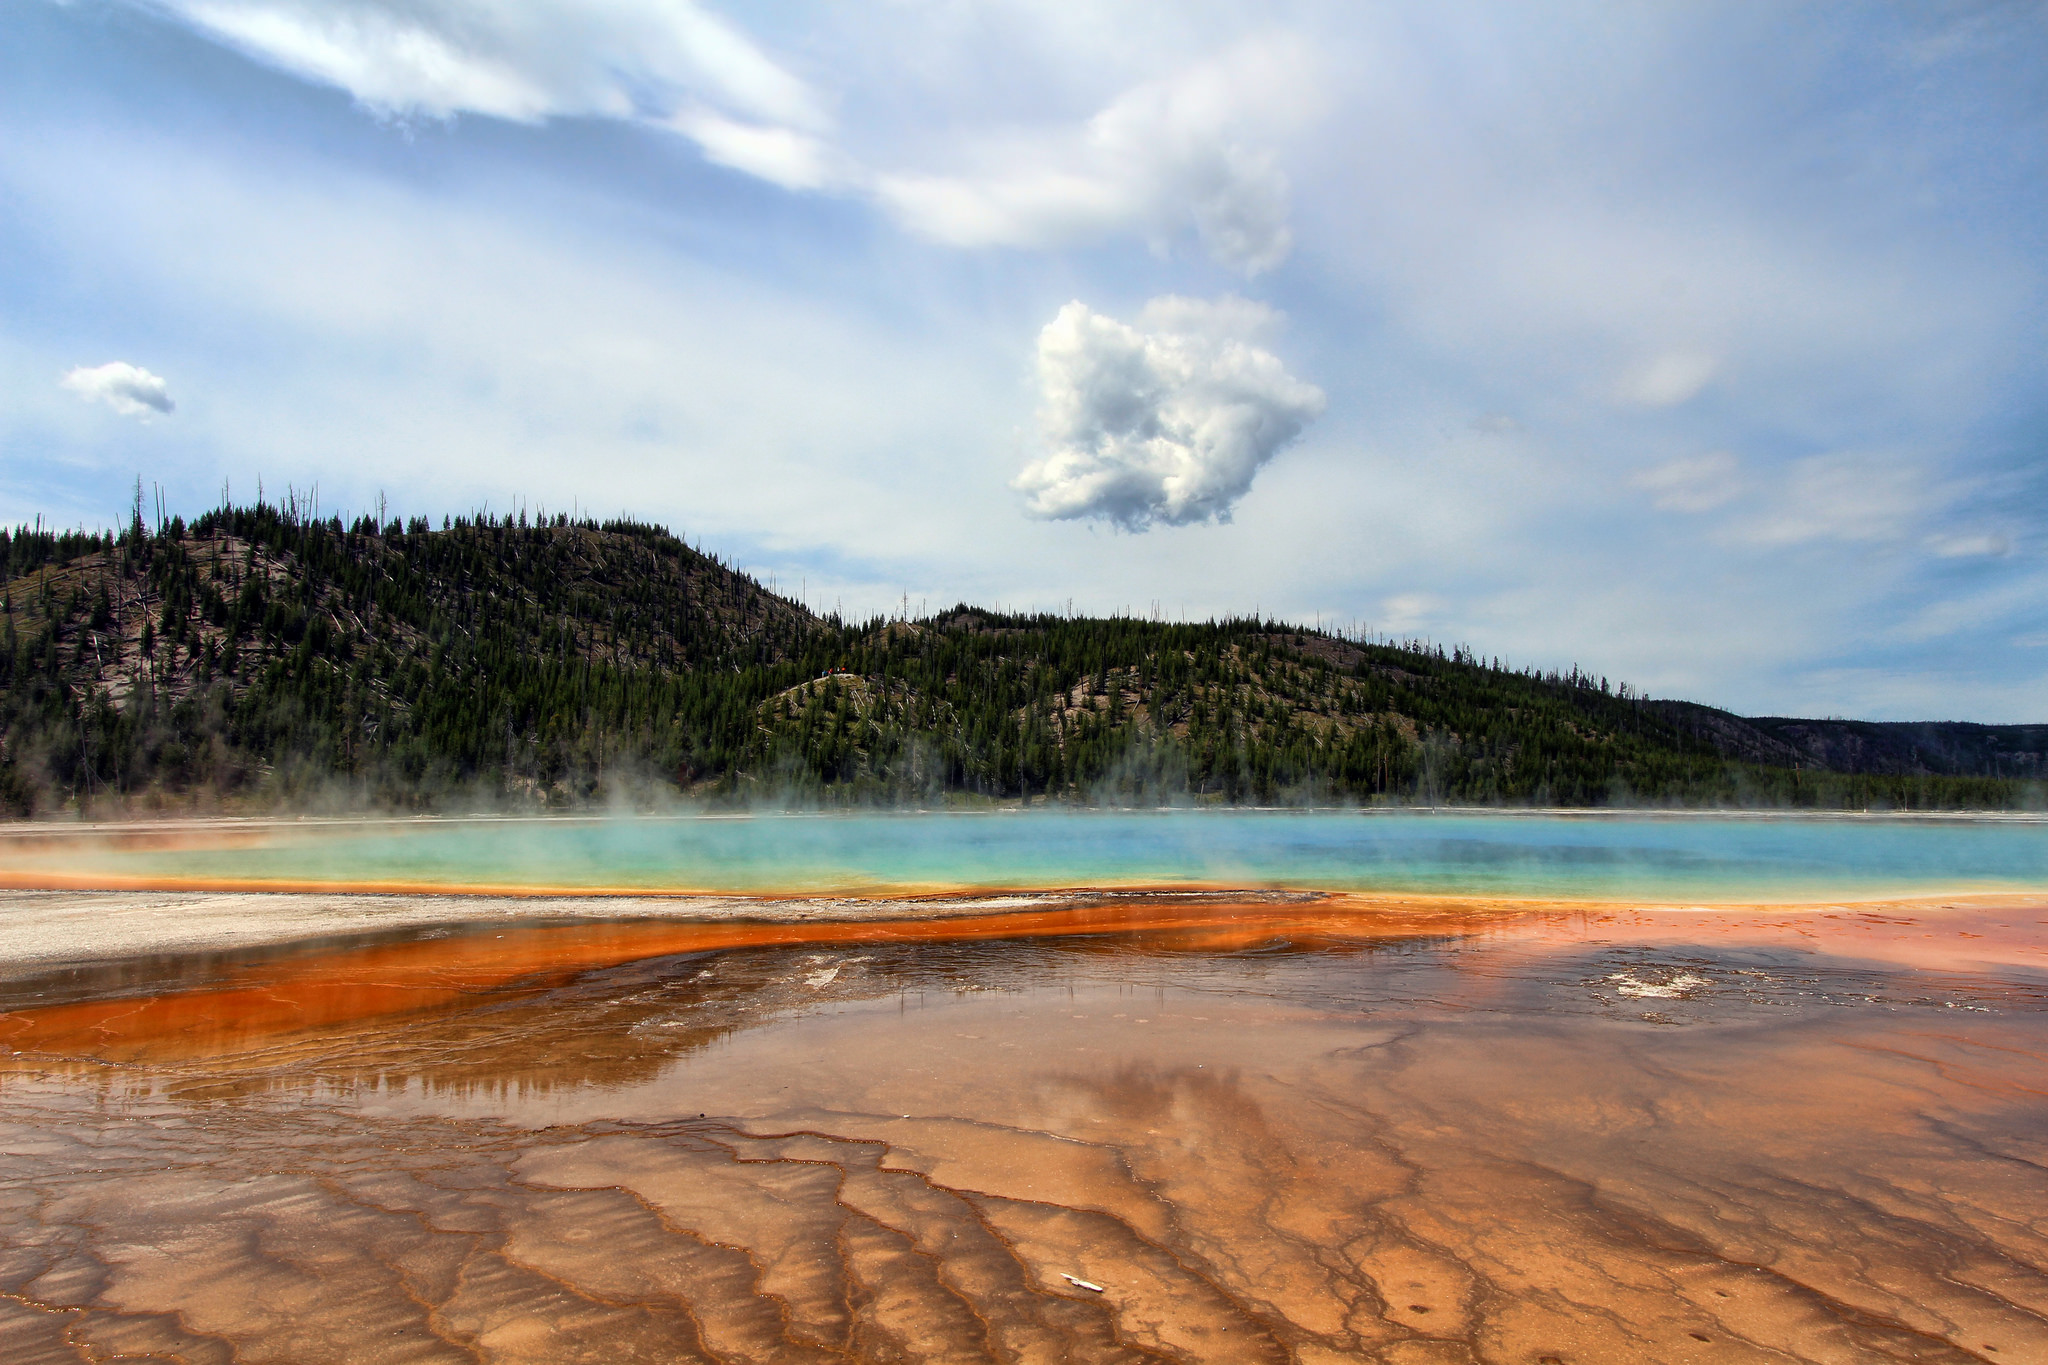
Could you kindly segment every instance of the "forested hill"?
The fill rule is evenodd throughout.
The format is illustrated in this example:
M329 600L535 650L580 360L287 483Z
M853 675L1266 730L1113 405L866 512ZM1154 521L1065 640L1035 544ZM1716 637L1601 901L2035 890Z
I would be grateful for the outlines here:
M161 809L560 806L678 792L715 800L936 801L960 794L1029 799L1734 804L1977 808L2038 804L2047 727L1956 737L1989 727L1931 727L1912 746L1826 730L1849 722L1751 721L1687 704L1647 701L1595 677L1507 671L1457 652L1360 643L1261 620L1188 624L992 614L963 606L934 619L848 623L818 617L659 528L635 523L493 518L348 525L259 504L108 536L0 531L0 801L14 814Z

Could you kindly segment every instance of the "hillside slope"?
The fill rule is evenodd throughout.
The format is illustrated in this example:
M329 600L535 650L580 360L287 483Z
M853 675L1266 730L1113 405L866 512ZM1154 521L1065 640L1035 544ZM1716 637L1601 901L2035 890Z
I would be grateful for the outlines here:
M112 538L0 535L0 562L8 565L0 637L0 789L17 809L144 791L313 797L410 803L454 788L587 790L622 753L641 763L659 756L682 782L730 767L760 691L821 629L815 617L657 528L628 523L452 522L447 529L306 521L260 505Z
M848 624L818 617L654 526L500 519L345 525L257 505L113 536L0 533L0 797L12 811L472 804L564 805L667 790L724 799L933 801L961 792L1030 799L1732 804L1947 807L2007 806L2037 799L2041 727L1860 727L1848 722L1752 721L1691 704L1647 701L1592 677L1508 671L1456 653L1362 643L1258 620L1189 624L994 614L963 606L930 620Z

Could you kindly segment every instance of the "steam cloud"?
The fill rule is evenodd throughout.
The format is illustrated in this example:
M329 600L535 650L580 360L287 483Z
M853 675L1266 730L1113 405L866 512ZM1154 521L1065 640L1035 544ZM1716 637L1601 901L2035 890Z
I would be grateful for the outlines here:
M1182 525L1209 520L1226 521L1262 466L1325 409L1324 392L1289 375L1276 355L1252 343L1276 327L1280 316L1263 305L1230 296L1212 302L1171 296L1149 302L1135 327L1095 312L1078 301L1067 304L1040 333L1038 353L1044 457L1028 465L1014 483L1033 515L1051 519L1100 518L1133 532L1157 523Z
M60 384L87 399L104 402L122 415L145 419L152 414L168 415L176 409L165 380L145 369L125 362L117 361L95 367L76 367L64 375Z

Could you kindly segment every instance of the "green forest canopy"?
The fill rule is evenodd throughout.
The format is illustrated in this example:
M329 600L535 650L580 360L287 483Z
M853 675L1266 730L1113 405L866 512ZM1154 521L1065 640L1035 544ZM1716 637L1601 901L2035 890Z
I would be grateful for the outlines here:
M965 798L1157 803L1174 801L2001 808L2040 802L2042 726L1972 740L1971 758L1898 761L1899 771L1835 771L1727 712L1650 700L1586 674L1511 669L1437 646L1370 642L1257 618L1190 623L991 612L963 605L926 620L821 618L658 527L626 520L476 516L442 522L316 519L292 502L229 508L114 534L0 531L0 799L11 812L331 806L408 810L485 801L553 808L665 791L718 800L923 803Z

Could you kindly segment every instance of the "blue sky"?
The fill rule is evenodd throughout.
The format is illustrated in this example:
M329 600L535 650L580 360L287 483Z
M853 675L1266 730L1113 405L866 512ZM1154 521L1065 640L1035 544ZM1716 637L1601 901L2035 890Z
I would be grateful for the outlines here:
M661 520L826 611L952 603L1203 616L1253 611L1430 638L1523 663L1566 664L1751 713L2048 720L2048 19L2039 5L1081 4L907 0L712 6L679 0L73 0L0 2L0 519L109 524L138 474L183 510L316 484L323 511L584 510Z

